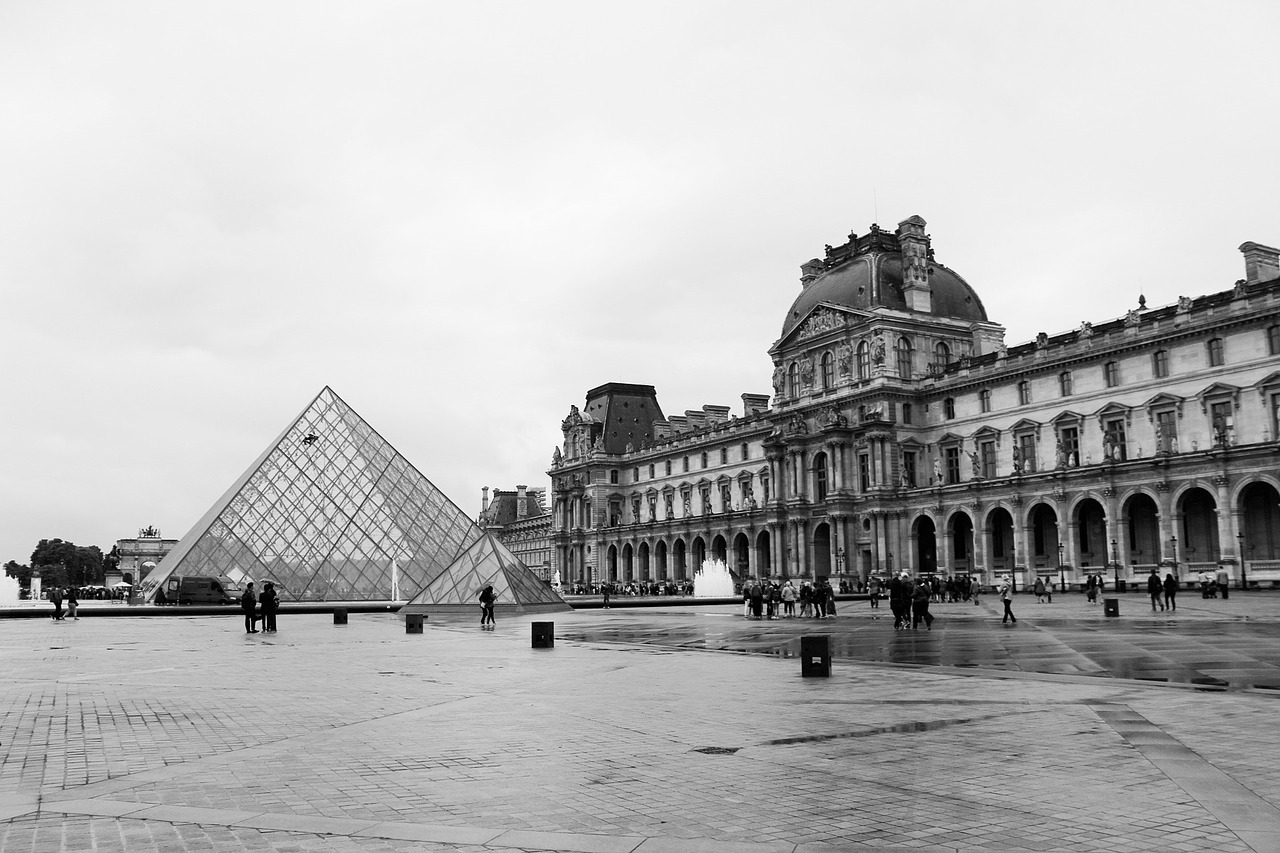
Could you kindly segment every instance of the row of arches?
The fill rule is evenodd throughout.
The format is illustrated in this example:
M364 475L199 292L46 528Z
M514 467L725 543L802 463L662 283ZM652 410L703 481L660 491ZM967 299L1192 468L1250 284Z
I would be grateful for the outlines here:
M981 530L975 530L974 516L960 508L946 516L941 538L933 517L923 513L912 520L910 528L915 569L922 572L1001 573L1020 567L1028 570L1069 567L1083 573L1117 564L1136 574L1167 561L1195 570L1211 567L1230 554L1246 561L1280 561L1280 492L1268 482L1254 482L1241 489L1236 506L1236 541L1224 549L1223 539L1231 530L1212 490L1195 485L1175 496L1172 519L1162 519L1157 498L1139 490L1121 500L1114 523L1109 523L1103 501L1089 495L1074 503L1063 520L1049 503L1037 502L1016 517L1007 506L997 505L980 517Z
M676 536L669 541L661 538L651 542L611 544L607 547L603 579L610 582L656 582L693 580L694 573L708 558L722 561L740 578L753 574L753 566L760 574L769 574L771 543L769 531L763 529L753 537L742 531L732 536L732 540L719 533L707 540L697 535L687 542L684 537ZM751 552L755 548L754 562Z

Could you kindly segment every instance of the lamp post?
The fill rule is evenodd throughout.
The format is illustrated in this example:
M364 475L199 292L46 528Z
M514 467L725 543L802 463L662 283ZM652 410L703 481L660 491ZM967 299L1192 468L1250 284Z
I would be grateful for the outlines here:
M1242 591L1248 591L1247 580L1247 575L1245 563L1244 542L1244 533L1242 531L1237 533L1238 545L1238 555L1241 571L1241 587Z
M1011 545L1010 552L1010 573L1011 591L1013 594L1017 594L1016 577L1017 566L1016 557L1016 548Z
M1059 557L1058 564L1060 579L1060 592L1065 593L1065 578L1063 562L1064 545L1060 540L1058 546L1058 553Z
M1177 555L1177 538L1175 534L1171 538L1172 570L1176 579L1178 572L1177 568L1178 562Z
M1119 568L1120 568L1118 552L1118 544L1114 537L1111 541L1113 569L1114 573L1115 591L1119 591Z

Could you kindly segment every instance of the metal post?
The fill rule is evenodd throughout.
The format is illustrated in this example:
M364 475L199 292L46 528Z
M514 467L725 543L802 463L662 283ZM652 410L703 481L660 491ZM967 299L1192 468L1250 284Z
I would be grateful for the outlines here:
M1060 540L1058 544L1059 558L1060 590L1060 592L1065 593L1065 577L1063 565L1063 555L1064 547Z
M1116 540L1112 538L1111 542L1114 577L1114 590L1118 592L1119 586L1119 569L1120 567L1118 553L1118 544Z
M1244 541L1244 535L1242 531L1237 533L1238 543L1238 558L1240 563L1241 573L1241 587L1242 591L1248 591L1247 580L1247 574L1245 564Z

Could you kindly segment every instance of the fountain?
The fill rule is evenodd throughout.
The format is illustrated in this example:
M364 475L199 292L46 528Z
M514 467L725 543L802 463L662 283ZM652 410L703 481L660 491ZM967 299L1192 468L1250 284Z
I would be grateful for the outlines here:
M733 579L726 564L719 560L708 560L703 562L701 568L694 573L694 596L699 598L726 597L735 597L735 592Z
M6 574L0 573L0 605L15 605L19 603L20 597L20 586L18 580Z

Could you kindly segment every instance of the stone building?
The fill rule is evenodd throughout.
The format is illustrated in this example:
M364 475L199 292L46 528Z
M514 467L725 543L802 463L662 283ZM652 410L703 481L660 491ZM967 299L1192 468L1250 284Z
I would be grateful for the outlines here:
M1122 318L1080 318L1072 330L1010 347L969 283L937 260L924 220L914 215L891 232L874 227L801 266L801 291L783 317L781 336L771 347L774 399L745 393L740 416L714 404L665 418L651 386L610 383L589 391L583 411L571 406L551 467L554 563L567 581L684 580L707 555L722 557L739 576L865 578L898 570L974 575L988 583L1009 575L1022 585L1038 577L1078 585L1089 573L1132 582L1155 569L1185 578L1200 571L1225 569L1237 583L1280 581L1280 251L1251 242L1242 245L1246 276L1232 286L1148 309L1144 300Z
M488 486L482 488L482 510L478 519L480 527L494 534L515 556L544 581L551 582L554 574L550 541L551 519L545 505L545 489L517 485L515 491L494 490L491 501Z

